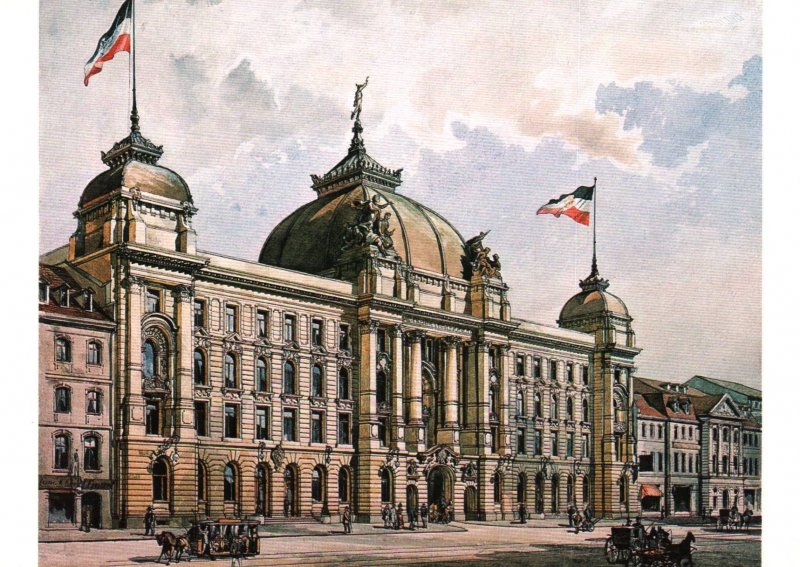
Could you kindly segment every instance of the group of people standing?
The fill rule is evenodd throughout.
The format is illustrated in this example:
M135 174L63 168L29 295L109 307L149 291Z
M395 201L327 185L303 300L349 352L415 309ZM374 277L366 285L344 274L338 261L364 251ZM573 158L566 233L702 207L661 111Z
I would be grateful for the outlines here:
M392 503L384 506L381 513L385 529L395 529L393 530L405 529L405 522L404 509L402 503L396 506ZM420 528L427 528L431 512L435 504L430 507L424 502L421 507L411 507L407 510L408 520L408 529L413 530Z

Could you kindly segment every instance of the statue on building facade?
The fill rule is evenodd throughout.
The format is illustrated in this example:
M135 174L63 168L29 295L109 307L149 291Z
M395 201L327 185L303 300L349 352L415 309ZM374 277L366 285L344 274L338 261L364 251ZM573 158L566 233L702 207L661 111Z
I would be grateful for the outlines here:
M389 206L388 202L381 205L379 195L375 194L371 199L357 200L350 203L351 207L360 211L356 220L347 227L343 238L344 242L343 249L347 249L367 245L372 245L377 247L381 254L385 256L395 256L394 245L392 237L394 230L390 228L391 213L387 212L382 214L382 210Z
M490 231L482 232L466 241L465 245L466 259L471 269L473 274L477 274L483 277L498 278L502 277L500 272L501 266L499 255L497 254L490 255L491 249L483 245L483 241Z

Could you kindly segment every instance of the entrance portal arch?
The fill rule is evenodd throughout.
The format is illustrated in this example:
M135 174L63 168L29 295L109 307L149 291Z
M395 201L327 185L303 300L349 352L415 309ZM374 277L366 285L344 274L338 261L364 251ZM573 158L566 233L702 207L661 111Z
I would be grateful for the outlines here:
M454 479L453 474L449 467L443 466L436 466L429 471L427 476L428 492L428 503L440 505L445 501L448 505L453 503L453 499Z
M466 486L464 493L464 507L465 519L469 521L472 520L480 520L480 516L478 502L478 493L476 487L472 486Z

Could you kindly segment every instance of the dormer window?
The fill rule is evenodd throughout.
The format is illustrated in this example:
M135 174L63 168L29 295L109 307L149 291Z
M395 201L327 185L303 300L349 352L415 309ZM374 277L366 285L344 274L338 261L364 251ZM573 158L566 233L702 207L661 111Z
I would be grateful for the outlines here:
M93 312L93 297L94 293L90 290L84 290L83 295L84 308L86 311Z
M48 283L44 281L39 281L39 302L45 304L49 302L49 287Z
M58 298L58 302L59 306L64 307L69 307L69 287L65 285L59 289Z

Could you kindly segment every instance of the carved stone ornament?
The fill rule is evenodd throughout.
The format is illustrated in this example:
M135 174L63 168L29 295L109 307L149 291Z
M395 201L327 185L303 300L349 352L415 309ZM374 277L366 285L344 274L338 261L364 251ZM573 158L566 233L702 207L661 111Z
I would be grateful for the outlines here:
M194 288L190 285L182 284L173 288L172 292L175 299L181 302L187 302L191 300L194 296Z
M473 480L477 479L477 468L473 462L469 462L461 468L462 473L462 483L469 480Z
M502 279L501 272L501 263L498 254L491 254L491 249L483 245L483 241L490 231L482 232L466 241L465 246L465 258L467 267L469 267L472 275L479 275L485 278L497 278Z
M233 400L242 400L244 391L242 389L222 387L221 390L224 399Z
M359 330L361 334L369 334L377 332L379 325L379 321L372 319L367 319L363 320L358 321Z
M212 387L199 385L195 384L193 387L194 398L203 398L207 399L210 398L211 388Z
M210 340L209 338L202 329L196 329L194 336L194 346L197 348L202 348L206 349L210 348Z
M253 344L254 351L257 356L263 356L270 357L272 353L271 352L272 344L266 339L262 338L255 342Z
M382 256L392 258L399 258L395 249L392 237L395 231L390 226L392 213L381 211L389 206L388 202L382 203L379 195L375 194L371 198L363 200L355 200L350 203L350 207L357 210L358 214L355 220L346 226L343 241L342 251L367 246L374 246Z
M295 395L296 394L281 393L279 397L284 404L292 406L299 406L299 396Z
M275 468L275 471L279 469L284 460L285 454L283 449L280 444L271 451L270 458Z
M386 464L385 462L386 467L390 468L395 472L399 466L399 451L395 448L390 449L386 456Z
M231 351L240 354L243 352L243 348L240 336L236 333L231 333L223 339L223 349L227 351Z
M137 276L129 274L122 282L123 287L130 290L132 292L136 292L137 288L141 288L145 286L145 281L141 278Z
M298 362L298 354L297 350L291 349L287 347L283 347L283 357L284 361L290 360L294 362Z
M327 398L311 397L309 398L310 402L310 405L313 407L325 408L327 405Z
M412 330L405 333L405 341L410 344L417 343L424 339L425 335L424 331L420 330Z
M348 409L352 410L354 406L354 400L348 400L337 398L336 397L335 401L337 409Z
M450 467L455 474L459 459L459 458L452 449L451 450L448 446L440 445L432 448L427 452L423 454L423 469L426 475L430 470L432 468L440 465Z
M408 464L407 467L407 475L410 477L414 477L418 476L418 465L417 461L412 459Z

